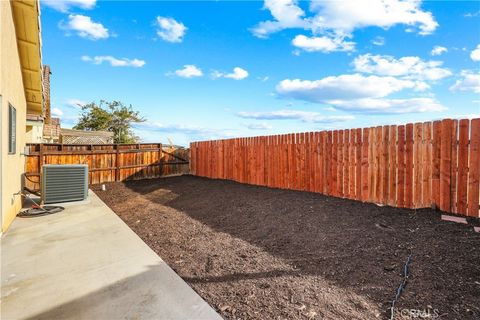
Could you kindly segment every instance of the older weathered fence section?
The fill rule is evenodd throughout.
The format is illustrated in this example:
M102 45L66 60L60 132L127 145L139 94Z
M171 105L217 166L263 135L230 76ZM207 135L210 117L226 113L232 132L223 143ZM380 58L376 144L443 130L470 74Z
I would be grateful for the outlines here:
M233 180L244 183L296 190L312 191L334 196L400 207L415 208L435 206L444 211L479 217L480 137L480 119L468 120L445 119L441 121L367 128L290 134L198 142L191 143L191 174L213 178Z
M129 179L141 179L189 173L189 150L169 148L158 144L114 144L90 145L44 144L29 144L30 153L26 158L26 187L39 189L41 168L42 164L89 164L89 184L118 181Z

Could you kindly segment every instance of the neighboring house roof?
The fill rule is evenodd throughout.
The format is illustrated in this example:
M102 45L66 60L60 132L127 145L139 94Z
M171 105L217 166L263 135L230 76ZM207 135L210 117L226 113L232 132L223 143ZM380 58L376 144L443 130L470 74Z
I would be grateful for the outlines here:
M27 102L27 112L29 113L42 115L44 111L43 96L42 67L40 25L40 10L38 0L17 0L11 2L16 34L25 94Z
M114 135L113 132L103 131L86 131L80 130L66 129L62 128L61 133L62 143L67 144L109 144L113 143L113 139Z
M186 148L184 146L176 145L171 145L166 143L161 145L163 145L163 148L169 148L174 150L178 149L182 149Z

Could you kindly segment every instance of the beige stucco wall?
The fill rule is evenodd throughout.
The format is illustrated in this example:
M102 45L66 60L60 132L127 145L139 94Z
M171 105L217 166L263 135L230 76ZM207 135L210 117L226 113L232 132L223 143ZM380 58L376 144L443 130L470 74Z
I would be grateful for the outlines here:
M1 135L1 170L0 174L1 192L1 217L2 233L6 230L21 208L21 197L13 194L20 191L21 187L21 176L24 171L24 158L21 154L24 150L25 143L26 107L26 101L23 84L13 19L10 1L0 1L0 69L1 121L0 125ZM16 154L8 154L8 107L9 103L16 108L17 116L17 133Z

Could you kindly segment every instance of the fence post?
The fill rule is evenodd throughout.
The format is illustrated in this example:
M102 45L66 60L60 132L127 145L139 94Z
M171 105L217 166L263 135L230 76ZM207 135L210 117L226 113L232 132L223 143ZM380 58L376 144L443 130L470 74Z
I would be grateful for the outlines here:
M160 176L163 172L162 157L162 151L163 147L161 143L159 143L158 146L159 150L158 148L158 155L159 171Z
M119 155L119 151L118 144L115 144L116 154L116 163L115 176L115 180L116 182L120 181L120 174Z
M39 169L38 182L41 189L42 183L42 172L43 158L43 154L44 144L42 143L40 143L40 149L39 151L38 166Z

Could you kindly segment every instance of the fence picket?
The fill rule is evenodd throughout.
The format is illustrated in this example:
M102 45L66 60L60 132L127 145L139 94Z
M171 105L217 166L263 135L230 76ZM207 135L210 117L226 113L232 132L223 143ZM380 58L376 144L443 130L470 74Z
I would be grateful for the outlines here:
M414 156L413 148L414 138L414 129L412 123L406 125L405 129L406 129L405 154L405 207L409 208L413 208L413 202L414 174L413 170L414 160L413 156Z
M388 171L389 169L388 176L388 205L395 206L396 200L396 148L397 130L397 126L393 125L389 127L388 146Z
M463 214L467 214L467 201L468 179L468 158L469 136L469 126L470 122L467 118L459 121L459 135L458 158L458 185L456 198L457 206L457 213Z
M432 150L433 155L432 164L432 207L439 208L440 206L440 170L441 148L441 122L436 120L433 124L433 141L432 146L433 152Z
M332 186L332 195L337 196L338 196L338 173L338 141L339 137L338 130L334 130L333 133L332 138L333 136L332 145L332 164L331 168Z
M350 186L349 161L350 161L349 157L350 153L349 152L350 134L351 134L350 130L346 129L344 132L343 153L343 165L342 169L343 173L343 187L342 185L343 192L343 196L347 198L349 198Z
M474 217L480 217L479 212L480 203L479 202L479 193L480 171L480 119L473 119L471 122L470 149L469 153L470 153L468 185L468 215Z
M457 176L458 168L457 170L458 161L457 163L458 153L458 120L453 120L453 126L451 134L451 174L451 183L450 194L451 208L446 211L453 212L457 212L456 203L455 199L457 191Z
M414 148L413 153L414 151L413 158L414 158L413 165L414 176L413 189L413 207L421 206L422 202L422 160L423 156L422 151L422 141L423 137L422 135L423 127L423 123L414 123L414 140L413 144Z
M443 119L441 125L441 148L440 171L440 210L445 211L450 211L451 207L451 189L451 168L452 146L452 141L453 120L449 119Z
M362 189L361 180L361 153L362 133L362 129L358 128L359 129L354 129L356 130L355 151L355 199L357 200L361 200L361 187Z
M380 198L382 204L388 204L388 177L389 173L388 162L388 147L389 131L390 127L385 125L382 129L381 152L381 169L380 173L381 177L381 200Z
M397 167L397 174L396 197L396 206L401 208L405 207L405 176L406 172L405 163L405 154L406 130L404 125L400 125L397 129L398 133L397 134L397 155L396 159Z
M382 203L383 194L382 193L383 190L382 185L382 131L383 127L379 126L375 128L376 145L375 143L375 164L376 162L374 177L375 175L375 203Z
M432 130L430 121L423 124L423 135L422 146L423 162L422 185L422 207L428 207L432 204L431 195L431 181L432 159L431 136L431 130Z
M342 197L344 196L344 168L345 164L344 145L344 130L339 130L338 133L337 157L338 159L337 164L338 162L337 171L337 190L336 192L337 196Z
M361 174L361 200L365 202L368 201L369 194L368 173L369 164L368 161L369 136L369 129L364 127L363 132L363 140L361 148L361 167L362 165Z

